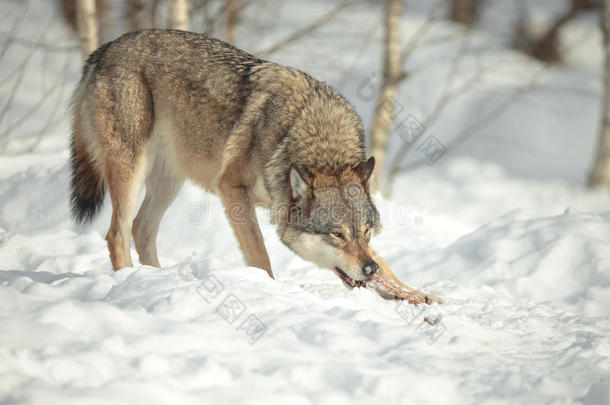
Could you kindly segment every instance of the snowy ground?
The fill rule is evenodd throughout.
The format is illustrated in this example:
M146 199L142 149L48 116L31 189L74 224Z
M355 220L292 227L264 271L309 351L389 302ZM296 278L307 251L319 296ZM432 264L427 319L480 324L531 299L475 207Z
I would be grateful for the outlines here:
M299 259L282 246L267 220L263 228L276 278L273 282L261 270L245 267L218 200L189 185L184 188L164 220L158 245L163 269L140 266L112 273L103 237L111 214L107 206L93 226L76 228L68 216L67 119L61 111L78 75L79 57L72 52L31 52L28 43L12 43L0 61L0 135L1 156L0 161L0 404L193 404L198 403L395 404L609 404L610 392L610 199L608 191L590 192L584 186L596 139L599 119L599 34L586 17L571 25L568 35L583 44L570 52L569 65L543 73L541 81L498 118L432 164L399 176L389 200L378 199L385 230L372 242L402 280L447 300L445 305L417 308L385 301L368 290L346 291L335 276ZM284 49L274 59L300 67L340 87L369 123L374 105L358 94L358 85L377 69L378 10L365 3L347 10L338 20L307 40ZM537 72L540 66L502 47L501 7L492 9L482 29L471 34L471 44L488 45L485 56L464 60L465 67L476 58L500 68L485 76L478 88L450 106L424 133L448 145L461 129L510 95L518 84ZM428 47L414 54L408 65L415 75L403 85L400 101L406 113L423 121L432 110L456 48L451 42L445 47ZM63 47L66 34L58 19L49 24L49 2L37 2L25 15L14 35ZM266 18L276 20L278 33L302 25L304 16L319 14L325 3L289 2L283 9L251 17L263 25ZM0 3L3 28L19 20L20 1ZM405 16L405 31L413 33L426 17L425 7ZM274 42L259 43L243 34L242 46L253 51ZM430 36L456 32L455 26L438 22ZM556 7L556 1L532 1L533 12ZM60 79L67 83L65 92L48 90ZM438 320L434 327L422 321L424 316ZM36 102L48 91L51 95L39 107ZM422 158L413 147L408 159ZM400 147L400 137L394 137L393 149Z

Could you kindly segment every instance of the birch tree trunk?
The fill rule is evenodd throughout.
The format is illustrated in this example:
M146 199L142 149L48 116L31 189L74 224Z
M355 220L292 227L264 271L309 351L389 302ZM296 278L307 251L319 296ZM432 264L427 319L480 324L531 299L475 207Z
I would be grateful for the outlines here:
M187 0L171 0L171 12L170 10L171 18L171 29L183 30L187 31L189 29L188 6Z
M598 187L610 185L610 0L605 0L604 4L602 25L604 36L605 70L604 73L604 91L603 114L596 159L594 166L589 178L589 185L592 187Z
M98 27L96 17L96 13L95 0L77 0L77 25L80 41L81 55L84 61L86 60L90 53L97 49L98 45Z
M375 158L375 166L371 184L373 191L383 187L383 175L389 136L392 130L396 111L396 96L399 82L404 76L401 48L401 18L404 7L404 0L386 0L385 17L384 25L385 29L383 65L383 77L378 101L370 134L370 152Z

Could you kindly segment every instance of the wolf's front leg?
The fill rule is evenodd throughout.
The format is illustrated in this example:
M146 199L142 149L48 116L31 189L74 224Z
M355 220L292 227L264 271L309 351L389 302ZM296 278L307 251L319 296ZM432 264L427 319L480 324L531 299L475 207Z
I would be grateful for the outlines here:
M263 238L257 220L255 211L250 199L248 190L245 186L235 185L228 181L221 180L219 184L220 195L224 206L227 217L232 227L248 266L257 267L266 271L272 279L274 278L271 269L270 261L265 247Z
M392 284L405 290L417 300L429 304L435 302L441 304L443 303L442 299L419 291L403 283L396 277L387 264L375 250L371 248L372 256L379 265L378 273L391 284ZM384 291L386 290L390 290L392 286L388 288L380 290L384 286L380 286L377 291L383 298L390 299L395 299L397 298L392 291Z

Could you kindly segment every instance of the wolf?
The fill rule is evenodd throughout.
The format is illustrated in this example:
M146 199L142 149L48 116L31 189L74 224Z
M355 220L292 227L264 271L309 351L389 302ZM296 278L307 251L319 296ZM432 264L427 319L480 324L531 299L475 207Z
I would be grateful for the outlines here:
M71 101L72 128L71 149L71 202L73 215L77 222L91 221L102 205L107 188L112 206L112 218L106 238L112 264L115 270L131 266L130 239L132 234L140 263L160 267L156 247L156 240L162 218L187 178L220 198L247 265L263 269L273 278L270 262L256 216L255 206L269 207L281 241L299 256L324 268L333 270L348 288L365 286L368 279L381 268L387 278L398 280L370 245L370 237L381 230L379 214L370 196L369 182L375 163L374 157L366 158L364 131L360 118L346 99L330 86L298 70L260 59L229 44L202 34L182 31L153 29L129 33L100 47L89 56ZM144 184L146 196L133 220L139 194Z

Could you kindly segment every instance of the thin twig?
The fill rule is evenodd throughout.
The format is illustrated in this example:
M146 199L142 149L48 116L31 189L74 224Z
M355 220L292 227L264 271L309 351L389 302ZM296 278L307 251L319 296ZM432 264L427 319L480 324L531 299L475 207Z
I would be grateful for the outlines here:
M464 129L444 147L448 150L452 149L461 144L476 133L488 125L502 114L514 103L527 92L533 89L538 83L543 73L546 72L546 66L535 73L525 86L522 86L517 89L508 97L493 109L480 120L475 122ZM394 178L396 174L421 167L427 164L427 160L423 159L398 167L394 167L391 172L390 177Z
M31 152L36 149L42 140L44 135L53 124L61 106L63 106L63 102L59 102L54 104L48 118L37 133L32 144L25 149L26 152ZM68 78L65 74L63 78L64 79L60 80L61 86L57 98L63 101L63 97L66 91L66 83ZM67 71L73 59L69 56L67 54L64 62L63 71Z
M456 51L443 84L442 96L437 103L433 111L429 114L427 119L423 122L424 128L439 117L452 100L456 98L464 90L471 87L479 81L480 75L480 69L467 81L457 89L449 90L452 86L459 69L461 61L467 49L470 35L464 35L461 41L460 48ZM398 166L399 162L402 158L413 147L416 142L409 143L405 142L401 146L399 150L395 156L393 164L391 165L390 176L388 179L388 185L391 184L393 169Z
M280 40L266 49L254 53L260 57L267 57L273 53L315 31L334 18L349 5L349 1L343 0L339 5L323 15L308 25L292 33L285 38Z
M413 52L418 46L420 42L428 32L432 26L432 23L440 16L435 13L440 9L441 2L437 2L430 13L427 18L418 28L403 51L402 56L403 62L406 62Z
M16 96L17 91L20 86L24 76L26 66L34 55L33 49L24 59L17 70L14 72L20 72L12 87L6 102L4 106L0 112L0 124L4 121L5 116ZM40 35L39 40L45 37L51 26L52 20L45 28ZM0 133L1 138L5 133Z
M465 128L445 146L448 151L461 144L499 117L514 103L526 93L534 88L538 84L543 74L550 68L551 63L544 63L532 76L530 80L524 85L519 87L508 97L494 108L481 119L473 123ZM391 189L391 185L394 179L397 174L421 167L428 163L426 159L422 159L400 166L400 161L404 153L398 153L388 176L388 189ZM583 42L581 41L575 42L561 50L562 53L566 53ZM424 121L427 127L441 115L437 113L437 116L432 120L428 118ZM482 70L478 75L480 79L482 75ZM453 96L454 101L457 96ZM457 94L457 91L452 92Z
M361 42L361 46L356 53L356 55L351 63L345 71L345 72L337 86L339 88L343 88L349 79L350 80L357 66L358 66L358 62L362 60L362 56L371 44L371 39L378 27L378 23L374 23L367 31L364 37Z
M8 127L2 132L0 132L0 138L1 138L7 135L12 131L20 126L38 110L42 104L46 101L59 85L63 83L63 80L57 82L51 87L46 91L45 91L36 103L25 113L17 120L13 124Z
M68 45L59 45L46 42L36 41L29 40L24 38L16 38L13 34L4 31L0 31L0 35L8 38L7 42L11 40L11 44L20 45L31 48L36 49L42 49L47 50L53 52L73 52L79 48L78 44Z
M16 33L24 20L29 8L29 0L23 6L21 14L16 18L15 18L11 27L10 32ZM14 41L14 36L9 36L3 43L0 52L0 61L3 57L10 46Z

